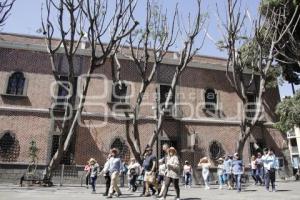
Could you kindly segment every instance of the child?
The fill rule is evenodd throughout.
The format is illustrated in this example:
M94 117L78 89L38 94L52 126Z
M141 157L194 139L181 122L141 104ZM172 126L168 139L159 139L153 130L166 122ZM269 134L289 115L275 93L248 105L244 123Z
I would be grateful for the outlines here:
M185 164L183 168L183 174L185 182L185 188L189 187L190 189L192 182L192 167L186 159Z
M87 163L85 166L84 170L86 173L85 177L86 179L86 188L89 188L90 178L90 172L91 168L88 160Z
M225 173L224 164L223 165L224 161L222 158L219 158L218 161L218 167L217 165L218 170L217 171L219 183L219 189L223 189L223 186L225 182L224 179L224 171Z
M95 194L96 192L95 188L96 184L97 177L99 173L99 166L97 162L94 158L91 158L89 162L89 163L91 167L90 173L91 181L92 189L92 193Z
M208 190L210 189L209 184L209 176L210 174L209 169L211 165L211 163L207 157L202 157L204 158L200 159L198 166L201 167L202 167L202 176L204 180L205 185L205 189Z
M159 193L164 190L164 177L166 173L167 167L166 169L166 164L164 162L165 159L163 158L159 160L159 164L158 179L158 185L160 186Z
M134 192L137 190L137 184L136 186L137 177L138 177L140 173L140 169L141 167L139 163L137 162L136 162L135 158L131 158L131 161L128 167L128 175L129 185L129 189Z

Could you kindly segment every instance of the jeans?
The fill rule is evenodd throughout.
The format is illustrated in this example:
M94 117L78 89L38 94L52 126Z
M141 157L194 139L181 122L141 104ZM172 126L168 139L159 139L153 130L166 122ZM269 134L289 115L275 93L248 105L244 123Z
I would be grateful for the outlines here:
M170 185L172 181L176 192L176 198L180 198L180 194L179 183L179 179L174 179L169 177L165 177L166 181L165 179L165 187L166 187L164 191L163 197L166 198L169 186L170 186Z
M267 190L269 190L270 183L271 181L272 190L275 190L275 180L276 178L275 173L275 169L267 170L266 168L265 173L265 185Z
M95 177L91 177L91 181L92 189L94 192L96 191L95 188L97 177L96 175Z
M190 173L186 173L185 176L185 183L186 187L187 185L191 186L192 184L192 175Z
M262 168L257 168L256 171L256 175L255 173L256 177L256 183L260 182L258 183L262 184L263 182L261 176L262 178Z
M241 176L243 175L239 174L234 174L235 184L236 182L236 187L238 191L241 191Z
M225 182L224 175L218 175L219 185L222 186L223 186Z
M255 183L259 182L258 181L256 175L256 173L257 169L251 169L251 175Z

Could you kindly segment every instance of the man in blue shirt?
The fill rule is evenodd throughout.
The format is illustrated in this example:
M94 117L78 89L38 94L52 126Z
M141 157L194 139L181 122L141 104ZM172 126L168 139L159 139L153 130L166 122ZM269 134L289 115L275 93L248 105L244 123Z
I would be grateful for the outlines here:
M122 168L121 163L122 165L121 160L118 156L118 150L114 148L111 150L110 156L111 155L110 159L108 160L109 164L109 173L111 177L111 183L110 185L108 198L112 198L114 191L117 192L117 196L120 196L121 194L121 192L118 186L118 179Z
M244 166L243 162L239 157L238 153L235 153L234 156L234 158L232 162L232 173L233 173L236 184L237 190L239 192L241 192L241 179L242 175L244 172Z

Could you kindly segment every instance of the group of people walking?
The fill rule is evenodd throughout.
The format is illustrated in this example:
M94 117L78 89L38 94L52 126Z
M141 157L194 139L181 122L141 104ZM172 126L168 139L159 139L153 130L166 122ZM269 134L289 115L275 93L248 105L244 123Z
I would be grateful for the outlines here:
M109 198L122 195L118 185L119 181L119 176L126 173L129 185L128 189L133 192L137 191L139 181L142 186L142 192L140 196L146 197L156 195L157 198L161 200L165 200L168 193L169 188L172 182L176 193L175 200L180 199L180 190L179 183L181 177L184 177L184 182L185 188L190 188L192 184L193 169L189 161L184 161L184 166L180 167L180 162L175 148L171 147L167 144L163 144L163 150L165 155L158 161L151 148L147 147L144 155L142 165L133 158L130 159L129 165L125 167L118 155L118 150L114 148L110 150L106 163L101 171L99 165L95 159L91 158L85 167L86 175L86 185L92 185L92 193L96 193L95 187L97 178L100 174L104 176L106 184L106 188L103 195ZM242 176L245 172L245 167L243 162L239 155L236 152L233 156L229 155L224 158L219 158L217 161L217 170L219 189L223 189L226 184L229 190L235 188L239 192L241 192L241 184ZM271 149L266 149L263 156L259 153L251 158L251 174L256 186L257 184L264 185L268 191L271 182L272 189L271 191L275 192L275 170L277 167L276 159L274 153ZM208 157L202 157L197 165L202 169L202 176L204 181L205 189L210 189L210 170L212 163Z

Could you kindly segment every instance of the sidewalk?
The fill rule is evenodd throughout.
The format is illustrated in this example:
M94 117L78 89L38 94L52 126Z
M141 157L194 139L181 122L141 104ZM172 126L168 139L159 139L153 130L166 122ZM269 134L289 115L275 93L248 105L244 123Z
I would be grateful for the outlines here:
M181 199L186 200L256 200L260 199L267 200L300 200L300 182L281 182L277 184L278 192L274 193L265 191L264 187L260 186L252 186L244 187L241 193L237 193L236 191L219 190L217 185L213 185L210 190L206 190L201 186L195 186L190 189L185 189L181 186ZM20 187L16 185L8 185L0 184L0 200L42 200L92 200L97 200L106 199L101 194L104 190L104 185L97 185L97 194L91 194L91 189L87 189L83 187L75 186L62 186L64 187L55 186L50 188L34 186L30 187ZM139 197L140 192L134 193L129 192L126 188L122 188L123 195L119 198L122 199L150 200L154 197L149 197L145 198ZM173 199L175 194L172 185L167 199Z

